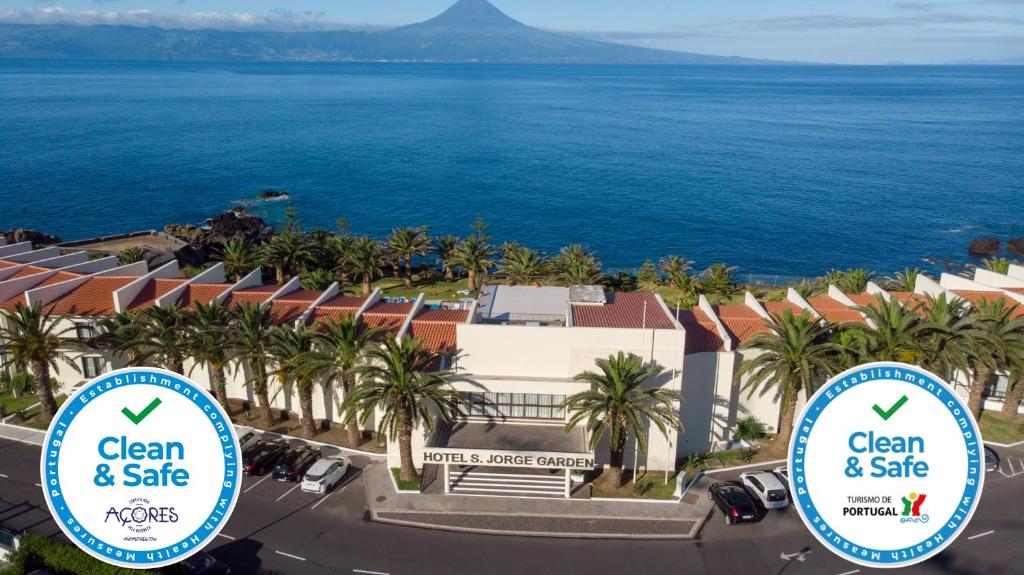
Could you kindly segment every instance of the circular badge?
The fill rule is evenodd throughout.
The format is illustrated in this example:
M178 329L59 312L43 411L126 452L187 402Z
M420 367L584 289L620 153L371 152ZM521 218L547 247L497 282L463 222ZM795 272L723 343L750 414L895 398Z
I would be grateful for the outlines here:
M977 506L984 481L983 445L977 424L966 405L947 383L921 368L902 363L867 363L832 378L813 395L796 422L788 456L794 504L807 527L825 547L848 560L868 567L893 568L916 564L933 556L955 540L967 524Z
M157 368L130 368L107 373L91 381L65 401L49 428L41 457L41 482L50 511L67 537L83 550L105 562L129 568L155 568L173 564L201 550L217 535L233 511L241 486L240 452L234 428L219 403L205 390L179 374Z

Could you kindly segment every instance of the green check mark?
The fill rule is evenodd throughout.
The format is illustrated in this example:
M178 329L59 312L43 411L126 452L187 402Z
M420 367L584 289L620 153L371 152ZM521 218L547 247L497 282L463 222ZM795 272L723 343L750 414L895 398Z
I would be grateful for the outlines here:
M136 425L137 425L156 409L161 404L161 400L159 398L155 398L140 412L137 415L126 407L121 410L122 415L123 414Z
M887 421L908 401L908 397L904 395L894 404L887 410L884 410L876 404L872 406L873 411L879 415L883 420Z

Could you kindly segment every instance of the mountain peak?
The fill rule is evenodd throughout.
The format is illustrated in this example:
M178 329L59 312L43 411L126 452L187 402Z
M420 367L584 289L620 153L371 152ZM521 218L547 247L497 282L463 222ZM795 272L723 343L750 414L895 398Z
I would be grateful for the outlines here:
M444 12L434 18L423 23L428 25L463 28L467 27L504 28L523 27L524 25L507 15L487 0L459 0Z

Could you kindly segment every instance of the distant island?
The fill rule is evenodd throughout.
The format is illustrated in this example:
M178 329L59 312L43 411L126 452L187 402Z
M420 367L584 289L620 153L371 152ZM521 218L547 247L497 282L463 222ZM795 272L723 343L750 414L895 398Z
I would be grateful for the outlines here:
M778 64L782 62L652 49L561 35L528 26L506 15L487 0L459 0L442 14L424 22L382 31L356 31L348 30L291 32L166 29L153 27L0 24L0 58L183 61L450 62L722 65Z

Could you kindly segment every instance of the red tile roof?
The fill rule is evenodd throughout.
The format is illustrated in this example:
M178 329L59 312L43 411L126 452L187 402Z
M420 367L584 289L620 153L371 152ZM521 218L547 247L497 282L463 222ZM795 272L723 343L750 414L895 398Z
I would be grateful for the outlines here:
M32 265L29 265L13 274L6 279L14 279L18 278L25 277L52 270L52 268L49 268Z
M866 306L878 303L877 302L877 296L874 294L869 293L865 293L855 294L846 294L853 302L859 306Z
M233 291L225 301L226 304L236 308L246 304L258 305L263 303L270 298L272 294L283 286L278 285L267 285L254 287Z
M436 322L459 323L465 323L468 318L469 310L453 309L439 309L423 308L414 318L413 322Z
M0 260L0 269L5 269L16 266L21 264Z
M80 274L69 272L58 272L38 283L27 287L20 292L0 304L0 309L13 312L16 308L16 304L20 302L27 305L27 300L25 294L26 291L51 285L80 277Z
M1002 292L973 291L969 290L952 290L954 294L966 300L976 307L987 302L991 304L1001 299L1005 300L1007 307L1017 307L1011 317L1024 317L1024 305Z
M406 316L416 304L411 302L403 303L391 303L377 302L369 308L363 313L386 314L390 314Z
M411 338L424 340L424 348L433 353L450 353L457 350L457 323L434 321L420 321L414 320L411 324L408 334Z
M281 324L294 322L303 313L324 293L322 291L310 290L298 290L280 297L274 300L271 305L271 311L277 318L276 323Z
M755 334L770 331L768 321L746 304L735 304L734 305L718 306L714 307L715 312L731 337L737 342L742 343L748 340Z
M572 305L573 326L581 327L640 329L676 329L671 317L665 313L656 296L650 293L639 293L617 292L607 294L607 303L603 305ZM646 320L644 316L644 306L646 302Z
M808 303L823 317L828 321L834 323L856 322L867 323L860 312L837 300L829 296L824 296L807 299Z
M83 317L111 315L115 312L113 293L140 278L129 276L100 276L90 278L82 284L55 301L51 313L55 315L69 314Z
M154 278L147 281L144 287L128 306L128 309L143 309L155 305L156 300L185 283L188 280L179 278Z
M367 299L363 296L338 295L319 305L315 308L309 319L309 325L315 325L323 322L332 321L336 321L342 317L354 315Z
M183 291L176 303L184 309L191 309L199 304L206 305L228 290L234 284L189 284Z
M679 310L677 318L685 330L685 354L708 352L724 351L724 344L718 333L716 324L698 307L691 310Z
M765 309L771 316L776 317L789 309L795 316L799 316L805 310L799 306L787 300L781 301L764 301L760 302Z

